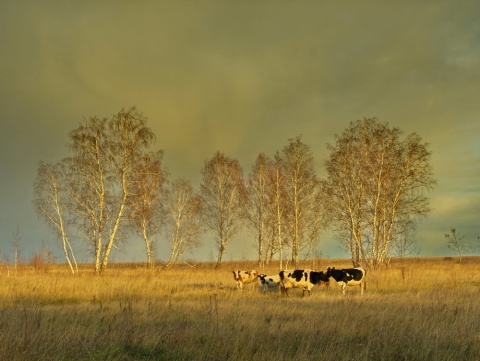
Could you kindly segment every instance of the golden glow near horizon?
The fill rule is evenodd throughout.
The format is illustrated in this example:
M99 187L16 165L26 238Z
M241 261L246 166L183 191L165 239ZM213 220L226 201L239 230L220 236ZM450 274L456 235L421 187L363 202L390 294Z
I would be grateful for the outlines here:
M418 227L417 237L422 255L449 254L443 234L453 226L473 241L480 233L480 25L480 3L473 1L405 2L394 4L378 1L338 4L327 2L255 2L227 3L223 1L157 2L62 3L4 2L0 5L0 103L0 236L1 254L9 258L13 234L19 226L25 254L40 249L42 239L49 240L54 248L54 237L36 217L30 202L38 161L55 162L66 156L67 134L88 116L110 116L124 107L135 105L146 114L157 137L157 147L165 150L165 162L173 176L184 176L195 182L205 161L217 150L239 160L247 175L256 156L261 152L271 155L298 134L312 148L320 176L323 161L328 155L325 146L353 120L374 116L408 133L416 132L431 145L433 170L438 183L431 195L432 212ZM241 259L254 254L249 233L232 241L227 259ZM117 256L118 260L144 259L140 242ZM324 234L322 246L324 256L338 254L334 238ZM207 238L200 253L207 259L211 253L212 243Z

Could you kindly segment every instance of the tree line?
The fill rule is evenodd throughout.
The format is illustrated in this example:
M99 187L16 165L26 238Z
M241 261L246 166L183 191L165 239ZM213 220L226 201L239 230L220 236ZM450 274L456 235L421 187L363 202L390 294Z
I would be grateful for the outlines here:
M287 259L295 267L302 255L307 257L315 251L321 230L332 229L338 235L340 244L350 253L353 265L373 267L386 263L392 254L406 252L413 242L413 234L417 220L430 212L427 193L435 184L431 171L429 145L414 133L402 138L403 132L373 118L355 121L326 148L331 153L325 163L326 176L322 179L315 172L313 150L298 136L288 140L288 144L271 156L259 153L246 178L238 161L218 151L203 164L200 188L197 192L188 179L172 177L163 165L164 151L154 149L155 135L148 126L146 116L133 107L121 111L109 118L90 117L69 133L69 156L54 164L40 162L34 188L34 205L37 212L50 226L59 239L67 263L74 274L79 272L74 248L86 244L94 260L95 273L100 274L106 270L111 251L135 231L143 238L148 268L153 265L157 244L154 240L162 230L168 241L170 254L166 267L170 268L187 252L197 247L203 233L208 230L213 232L219 265L230 241L245 227L254 235L259 265L278 260L280 269Z

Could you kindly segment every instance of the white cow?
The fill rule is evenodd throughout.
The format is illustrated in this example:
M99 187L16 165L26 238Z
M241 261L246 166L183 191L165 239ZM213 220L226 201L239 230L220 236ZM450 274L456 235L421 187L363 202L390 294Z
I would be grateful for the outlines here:
M261 274L258 276L260 285L264 287L262 288L263 292L265 292L270 288L274 288L278 287L281 280L280 279L280 275L276 275L268 276L264 274Z
M347 285L350 286L358 285L361 289L362 296L365 288L365 275L366 273L364 269L360 267L355 268L343 269L328 268L326 274L328 278L332 277L338 284L342 286L342 292L345 296L345 289Z
M318 272L308 269L305 270L293 270L295 271L285 270L281 271L279 274L281 281L281 289L288 297L288 288L298 288L303 287L303 291L302 296L307 289L310 296L313 286L319 284L324 283L328 285L329 279L324 272Z

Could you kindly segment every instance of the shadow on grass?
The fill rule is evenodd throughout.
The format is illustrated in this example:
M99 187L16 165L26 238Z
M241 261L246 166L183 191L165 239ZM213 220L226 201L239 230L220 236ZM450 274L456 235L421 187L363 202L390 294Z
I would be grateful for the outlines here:
M86 359L103 360L157 360L159 361L171 359L165 349L158 345L129 344L116 344L107 348L99 349L86 356Z

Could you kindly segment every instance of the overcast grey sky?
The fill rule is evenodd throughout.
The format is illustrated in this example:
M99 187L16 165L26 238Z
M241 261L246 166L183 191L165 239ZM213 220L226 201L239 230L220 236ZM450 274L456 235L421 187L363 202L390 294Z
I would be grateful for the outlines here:
M325 145L355 120L373 116L408 133L416 132L431 145L433 170L438 183L431 195L432 212L418 227L417 238L423 255L448 255L444 234L454 226L472 242L480 233L480 3L476 1L272 1L10 1L0 0L0 255L11 257L13 233L19 228L24 256L39 251L43 239L56 248L55 239L46 226L37 219L31 203L33 186L39 160L54 163L67 156L68 133L90 116L109 117L124 107L137 106L149 119L149 124L157 136L157 148L165 150L165 162L173 177L184 176L197 183L204 162L218 150L240 161L246 176L260 151L270 156L299 134L313 151L319 176L323 174L322 163L328 156ZM233 240L225 259L242 259L254 254L249 233ZM141 242L113 256L114 260L143 260L143 248ZM323 256L340 256L333 236L324 233L321 244ZM212 253L213 240L206 238L199 254L208 259Z

